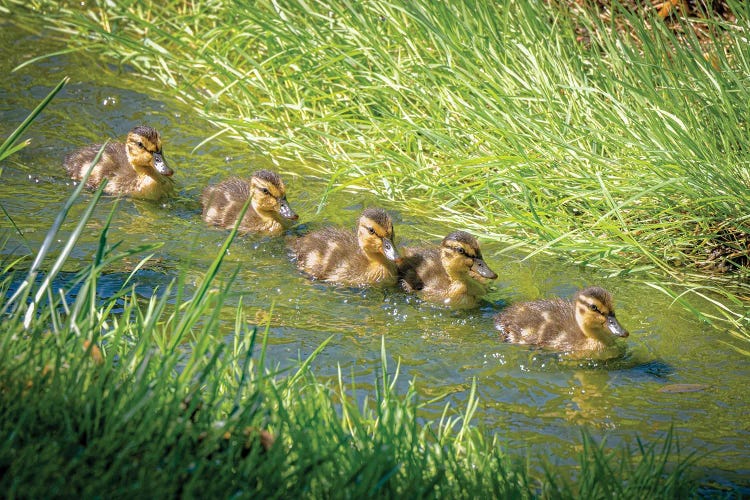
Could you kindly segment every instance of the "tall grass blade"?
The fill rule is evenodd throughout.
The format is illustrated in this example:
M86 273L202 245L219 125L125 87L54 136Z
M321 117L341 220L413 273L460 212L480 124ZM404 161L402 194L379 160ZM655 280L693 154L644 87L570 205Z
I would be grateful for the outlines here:
M18 151L21 148L11 149L18 139L36 118L47 106L51 101L69 81L69 77L64 77L53 89L35 108L26 118L11 134L0 146L0 162L14 152Z

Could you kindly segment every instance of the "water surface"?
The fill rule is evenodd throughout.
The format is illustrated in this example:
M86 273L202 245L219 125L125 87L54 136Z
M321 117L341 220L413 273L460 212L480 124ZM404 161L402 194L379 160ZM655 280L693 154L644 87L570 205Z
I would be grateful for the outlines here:
M380 344L384 337L392 368L401 363L400 387L403 392L412 379L425 398L448 393L447 399L423 410L426 419L438 419L447 400L454 409L463 409L473 380L477 381L481 402L475 420L500 437L504 447L517 453L548 457L554 463L572 463L579 452L581 425L613 445L660 439L674 426L682 453L706 454L697 463L712 475L746 485L750 472L750 422L747 418L749 360L731 347L731 337L700 322L661 293L640 282L604 276L550 257L523 260L524 254L507 252L504 243L485 241L479 233L485 260L500 276L484 307L471 312L455 312L424 304L397 291L359 290L313 283L298 274L288 257L284 238L240 237L230 250L226 272L241 266L229 306L242 302L249 318L263 318L272 308L268 358L284 366L292 366L330 336L334 337L312 367L321 378L350 373L363 391L373 388L380 368ZM23 232L22 238L0 217L0 234L8 240L0 254L4 261L36 250L72 187L61 165L64 155L77 147L109 137L122 139L132 126L146 122L162 132L165 156L175 172L180 197L164 204L104 198L67 266L72 273L90 262L108 213L117 206L110 238L129 249L149 242L165 242L147 268L137 276L140 295L167 284L186 268L190 285L198 282L228 233L207 228L200 219L199 194L202 187L230 175L248 176L260 167L278 170L287 184L289 202L300 215L301 231L330 223L352 227L363 206L382 205L393 213L400 245L410 244L458 229L412 216L367 194L336 193L319 215L316 208L327 183L299 166L256 154L251 144L217 141L192 149L216 131L196 113L167 94L155 95L137 74L78 55L54 57L12 73L11 69L31 56L59 50L59 46L5 24L0 31L2 82L0 86L0 134L5 138L66 74L72 80L27 132L33 144L1 164L0 202ZM604 364L567 363L548 353L499 342L493 327L493 315L507 303L557 295L570 297L577 288L596 283L612 291L621 323L630 330L625 358ZM113 294L128 275L127 263L101 282L101 295ZM706 388L693 392L659 391L674 384L700 384ZM234 324L234 312L227 306L223 334L230 335ZM84 206L83 201L73 208L65 230L70 231Z

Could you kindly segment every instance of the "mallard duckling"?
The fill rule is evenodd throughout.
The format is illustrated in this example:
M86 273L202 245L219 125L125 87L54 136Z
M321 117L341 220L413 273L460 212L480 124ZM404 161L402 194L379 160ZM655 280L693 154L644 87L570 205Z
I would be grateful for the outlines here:
M395 262L399 257L394 245L394 231L391 218L386 211L376 208L370 208L363 211L359 219L357 233L337 228L329 227L308 234L296 240L293 245L293 249L299 269L316 279L350 285L358 286L378 283L387 285L396 283L397 271Z
M439 247L415 248L402 249L403 257L399 265L399 277L402 288L408 292L418 292L425 300L442 303L455 307L469 308L477 306L482 296L486 294L488 281L497 278L497 274L488 267L482 256L477 239L469 233L462 231L454 231L444 238Z
M615 316L612 298L609 292L599 286L592 286L576 292L573 302L558 298L515 304L495 316L495 324L505 341L510 342L535 345L563 351L602 351L613 345L616 337L626 337L630 334L620 324Z
M156 200L173 195L174 183L171 178L173 171L167 164L162 151L162 144L159 133L153 128L148 126L137 126L129 132L125 143L107 143L99 160L89 175L86 186L95 190L104 179L109 179L104 192L116 195L127 195L138 198ZM100 144L87 146L66 156L64 165L70 177L76 180L82 180L102 146Z
M233 228L245 203L251 197L251 202L239 226L241 232L256 232L270 234L279 234L290 221L294 221L299 218L287 202L284 182L277 174L268 170L259 170L252 174L251 179L229 178L216 185L205 188L202 194L203 218L206 222L228 229Z

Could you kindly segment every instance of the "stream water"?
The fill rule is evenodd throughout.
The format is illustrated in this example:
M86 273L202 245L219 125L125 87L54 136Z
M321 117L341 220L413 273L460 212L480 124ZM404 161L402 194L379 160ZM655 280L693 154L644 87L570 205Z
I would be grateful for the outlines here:
M473 379L477 380L480 405L474 420L500 436L504 447L521 455L544 456L561 465L576 462L582 425L614 446L663 438L673 425L683 456L696 451L700 470L720 483L748 486L750 476L749 359L732 348L730 335L703 324L663 294L639 281L609 278L550 257L523 260L524 254L506 254L501 244L486 241L478 234L486 262L500 275L485 307L471 312L455 312L428 305L395 291L349 289L314 283L299 274L287 255L284 238L240 237L231 248L226 269L241 265L231 306L240 298L249 318L262 317L272 308L268 358L287 367L308 355L331 335L334 339L312 365L319 377L335 377L339 368L363 390L373 389L380 366L381 340L384 336L391 368L400 360L402 393L412 379L425 398L446 393L448 398L423 410L425 419L438 419L446 402L463 410ZM76 54L49 58L11 73L12 69L30 57L59 50L59 46L5 23L0 30L0 71L5 75L0 86L0 134L3 140L65 75L72 81L33 124L27 135L33 143L1 164L0 203L23 233L21 239L4 216L0 218L0 235L7 241L0 252L3 261L37 250L72 187L61 165L64 155L79 146L112 138L122 139L132 125L150 124L162 133L165 156L174 170L179 197L164 204L105 198L69 262L68 272L89 263L101 228L114 204L119 203L109 239L130 248L149 242L164 242L149 267L138 274L139 292L146 296L187 269L189 279L197 283L228 233L206 227L200 218L199 193L204 186L231 175L247 175L261 167L277 170L286 182L289 202L300 215L300 231L331 223L351 227L364 206L382 205L394 215L399 245L414 244L430 234L446 234L455 228L418 218L364 194L334 193L319 215L316 208L327 183L294 163L274 165L270 158L254 156L246 143L215 141L192 149L217 131L179 101L150 93L139 76ZM557 295L570 297L576 289L596 282L614 293L619 320L630 331L625 358L606 364L585 366L560 362L555 356L499 341L491 318L506 303ZM116 268L98 292L105 296L117 290L127 275ZM696 392L674 392L675 383L706 386ZM226 335L232 331L234 311L227 306ZM68 218L74 222L84 205L78 204Z

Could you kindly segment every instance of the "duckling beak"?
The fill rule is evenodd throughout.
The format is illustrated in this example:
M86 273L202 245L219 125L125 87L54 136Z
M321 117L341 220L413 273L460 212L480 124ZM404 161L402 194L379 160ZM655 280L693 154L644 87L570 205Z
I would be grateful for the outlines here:
M285 198L278 199L280 205L279 212L284 218L291 220L297 220L298 216L292 209Z
M393 244L389 239L384 237L382 240L382 246L384 255L390 260L396 262L400 260L398 253Z
M472 266L471 271L477 274L482 277L490 279L495 279L498 277L496 273L489 268L483 259L476 257L478 258L474 258Z
M153 152L153 161L154 167L159 174L169 177L173 175L173 170L167 165L166 161L163 156L160 150L159 152Z
M606 325L607 327L613 335L624 338L629 336L629 332L622 327L614 315L615 314L611 314L606 317Z

